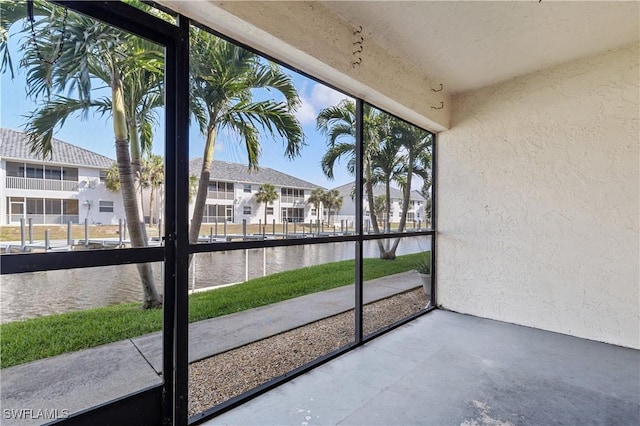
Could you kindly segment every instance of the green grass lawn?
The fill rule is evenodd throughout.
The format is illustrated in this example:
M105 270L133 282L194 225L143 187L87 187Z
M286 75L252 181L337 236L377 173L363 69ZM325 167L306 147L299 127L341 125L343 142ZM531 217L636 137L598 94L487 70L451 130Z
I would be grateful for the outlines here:
M25 320L0 325L1 369L60 354L75 351L130 338L161 330L162 326L162 309L142 310L139 304L121 304L111 306ZM242 284L191 295L189 299L189 321L194 322L262 306L308 294L354 283L354 260L349 260L302 268L254 279ZM394 260L364 259L364 281L415 269L422 253L400 256Z

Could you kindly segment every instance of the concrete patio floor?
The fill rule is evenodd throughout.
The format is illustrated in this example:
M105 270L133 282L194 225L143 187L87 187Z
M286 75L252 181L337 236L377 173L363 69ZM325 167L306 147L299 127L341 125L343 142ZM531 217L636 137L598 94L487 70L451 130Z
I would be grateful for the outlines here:
M209 425L334 425L462 425L466 426L551 425L640 425L640 351L451 312L436 310L316 369L204 424Z

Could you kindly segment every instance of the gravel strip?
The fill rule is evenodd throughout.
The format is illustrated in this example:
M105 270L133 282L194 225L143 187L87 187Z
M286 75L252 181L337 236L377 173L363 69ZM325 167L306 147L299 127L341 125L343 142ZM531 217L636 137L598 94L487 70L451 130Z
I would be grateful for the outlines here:
M271 379L282 375L336 349L346 345L354 340L354 311L349 311L241 347L191 364L189 368L189 415L194 415L251 389ZM424 308L429 301L420 288L369 304L364 306L364 334L367 335L383 327L394 323Z

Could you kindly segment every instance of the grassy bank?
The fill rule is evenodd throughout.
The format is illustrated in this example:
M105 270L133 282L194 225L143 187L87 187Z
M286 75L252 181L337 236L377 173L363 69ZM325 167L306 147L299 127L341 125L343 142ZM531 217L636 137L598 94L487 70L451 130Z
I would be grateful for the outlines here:
M60 354L79 350L138 336L160 330L162 326L162 310L141 310L138 304L121 304L113 306L55 315L14 322L0 325L1 367L4 368ZM243 284L191 295L189 299L189 321L193 322L241 311L316 292L351 284L354 279L354 260L319 265L275 274L251 280ZM394 260L364 259L364 279L369 280L414 269L422 254L400 256Z

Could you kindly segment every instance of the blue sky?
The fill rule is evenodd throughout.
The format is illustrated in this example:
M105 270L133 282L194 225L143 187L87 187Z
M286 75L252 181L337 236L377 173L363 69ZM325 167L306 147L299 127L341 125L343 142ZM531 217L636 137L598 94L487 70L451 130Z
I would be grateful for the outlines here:
M338 103L344 95L293 72L286 70L292 77L301 97L302 103L296 114L303 127L307 145L303 148L301 156L292 161L285 159L283 141L274 141L265 136L261 139L262 153L260 167L269 167L328 188L338 186L354 180L346 171L344 162L336 167L334 181L328 181L321 171L320 160L326 149L325 140L315 129L315 119L320 109ZM66 142L80 146L111 158L115 158L111 117L90 114L88 120L83 121L76 117L71 118L56 132L55 137ZM25 73L17 69L17 76L12 80L8 71L0 76L0 126L13 129L22 130L25 121L24 115L35 108L35 104L25 97ZM222 135L218 140L214 159L235 162L246 163L246 156L243 152L241 141L234 138ZM204 138L197 129L191 129L190 134L190 158L203 156ZM20 57L17 51L18 37L11 37L9 45L15 67ZM161 131L157 131L153 152L163 155L164 145Z

